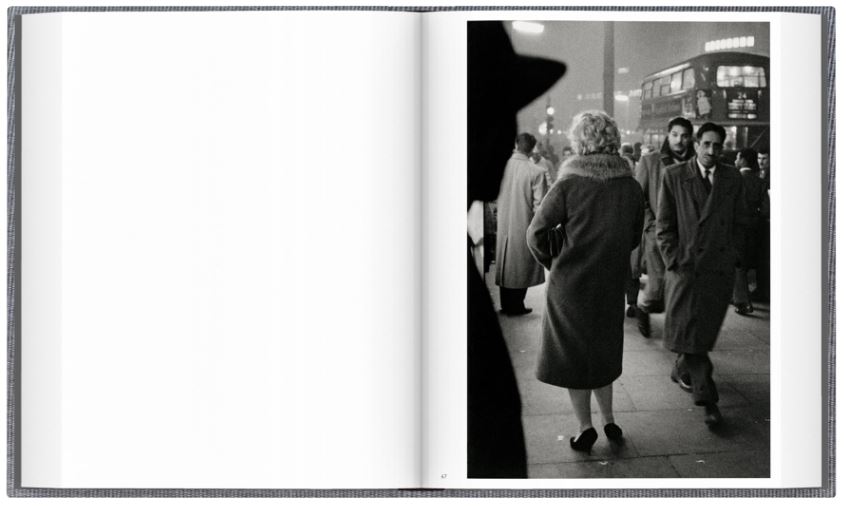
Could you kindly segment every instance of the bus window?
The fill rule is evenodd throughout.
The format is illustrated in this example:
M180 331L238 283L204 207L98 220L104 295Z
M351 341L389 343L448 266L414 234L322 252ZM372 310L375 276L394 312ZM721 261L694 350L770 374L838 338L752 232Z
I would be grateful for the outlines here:
M652 98L652 83L651 81L644 84L643 87L642 95L642 99L647 99Z
M674 93L682 90L682 72L675 72L671 77L671 81L670 92Z
M660 96L670 95L671 81L671 76L668 75L661 78L660 81L656 84L660 86Z
M722 65L717 67L717 85L721 87L766 87L766 82L764 67L748 66L726 66Z
M726 138L723 144L723 148L729 150L736 150L738 145L737 142L737 126L730 126L726 128Z
M694 71L692 68L684 69L682 88L683 90L687 90L693 88L695 83L694 76Z

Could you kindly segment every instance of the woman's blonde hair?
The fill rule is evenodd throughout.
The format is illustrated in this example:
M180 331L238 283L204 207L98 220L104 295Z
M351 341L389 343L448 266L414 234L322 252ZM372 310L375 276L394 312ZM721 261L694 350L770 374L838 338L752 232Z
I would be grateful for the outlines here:
M603 154L617 154L621 144L621 137L615 121L605 112L597 110L580 112L574 117L568 135L571 143L578 155Z

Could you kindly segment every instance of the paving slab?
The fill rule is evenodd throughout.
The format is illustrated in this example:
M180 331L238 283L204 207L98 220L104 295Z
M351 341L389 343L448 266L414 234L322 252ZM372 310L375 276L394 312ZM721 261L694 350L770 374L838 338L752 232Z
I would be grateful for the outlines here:
M763 477L769 474L770 437L770 400L769 307L757 304L752 317L737 316L729 307L717 346L710 356L715 366L714 376L721 396L720 407L725 419L721 427L711 431L704 425L704 409L693 405L690 395L669 380L669 374L675 360L675 354L664 348L662 339L665 314L651 314L653 338L641 337L634 318L623 318L623 374L614 384L614 407L616 422L624 429L625 443L621 446L609 442L602 432L602 421L594 399L592 403L593 420L600 436L590 456L569 448L569 438L577 433L578 425L566 389L540 383L534 376L541 339L541 329L545 300L545 285L528 289L526 305L535 309L529 316L499 318L512 360L521 395L530 477L536 478L689 477ZM498 292L489 273L488 285L498 309Z
M523 408L523 415L556 414L570 414L574 412L567 389L543 383L535 378L534 367L517 372L517 377ZM618 380L614 384L612 406L615 412L624 411L631 411L635 409L634 404ZM591 401L592 413L599 413L599 408L593 395Z
M624 444L620 445L611 442L605 437L600 420L595 417L594 422L599 437L590 454L574 451L569 444L569 439L577 434L579 425L574 415L535 415L523 417L529 464L538 464L604 460L637 457L638 453L633 445L629 444L627 436L624 431Z
M676 478L681 476L666 457L648 457L611 460L598 460L559 464L549 464L529 466L529 478L566 479L599 478Z
M713 364L715 373L722 374L768 374L770 370L770 361L769 350L765 348L757 349L744 349L726 350L716 349L710 353L710 357Z
M738 409L722 409L725 418L722 429L716 431L708 429L704 422L704 408L694 406L690 408L674 410L621 413L615 417L617 422L624 430L639 456L653 456L722 451L735 451L740 448L749 449L762 446L758 441L764 439L768 448L769 439L762 431L758 417L749 412ZM660 412L660 417L655 415Z
M770 402L770 374L751 374L715 375L715 381L718 385L725 384L730 385L752 404L759 404L769 410Z
M769 452L754 450L744 451L713 453L700 453L685 455L670 456L669 461L679 476L693 478L770 478L770 457Z
M622 387L635 405L635 409L639 411L655 411L671 409L689 408L694 404L691 394L683 390L675 383L671 381L668 373L658 376L651 376L641 375L624 377L622 381ZM719 406L749 405L749 400L738 392L731 384L717 383L717 387L720 397Z
M676 356L667 350L662 349L646 350L641 351L637 350L624 351L623 356L623 376L632 376L645 375L649 376L662 375L669 375L670 372L675 362Z

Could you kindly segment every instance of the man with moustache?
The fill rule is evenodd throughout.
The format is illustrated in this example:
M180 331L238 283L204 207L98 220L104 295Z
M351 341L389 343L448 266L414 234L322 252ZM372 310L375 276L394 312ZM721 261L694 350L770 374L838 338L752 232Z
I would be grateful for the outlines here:
M671 379L693 395L694 403L705 408L705 423L710 429L718 426L723 420L717 405L719 398L712 376L713 366L708 355L714 346L732 296L734 271L739 259L743 227L748 222L742 177L735 167L718 163L726 135L724 127L707 122L697 130L695 144L696 157L687 162L674 165L666 169L662 180L656 224L656 236L666 268L665 276L667 301L664 340L664 346L679 355L671 373Z
M646 201L643 237L641 247L641 253L645 262L648 276L639 304L632 310L638 321L638 329L644 337L649 337L651 333L649 313L660 313L664 311L664 265L655 235L655 218L658 207L658 198L663 173L666 167L689 160L696 154L691 145L693 127L690 121L682 117L677 117L668 122L667 135L660 151L644 154L636 166L635 177L642 187Z

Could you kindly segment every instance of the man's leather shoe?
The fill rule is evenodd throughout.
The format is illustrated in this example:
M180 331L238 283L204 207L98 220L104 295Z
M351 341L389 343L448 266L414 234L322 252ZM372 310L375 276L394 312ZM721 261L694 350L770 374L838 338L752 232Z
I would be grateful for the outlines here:
M753 306L749 303L742 303L736 304L735 313L742 315L746 315L751 314L754 310Z
M709 428L713 428L721 424L723 419L720 411L716 404L707 404L705 407L705 423Z
M637 309L636 305L632 304L627 307L626 314L625 312L626 317L632 318L635 317Z
M648 338L651 334L651 326L649 314L644 311L638 307L636 309L636 313L637 325L638 329L643 336Z
M679 375L677 371L674 366L670 377L673 382L678 384L681 389L689 393L692 392L692 388L689 377L683 375Z

